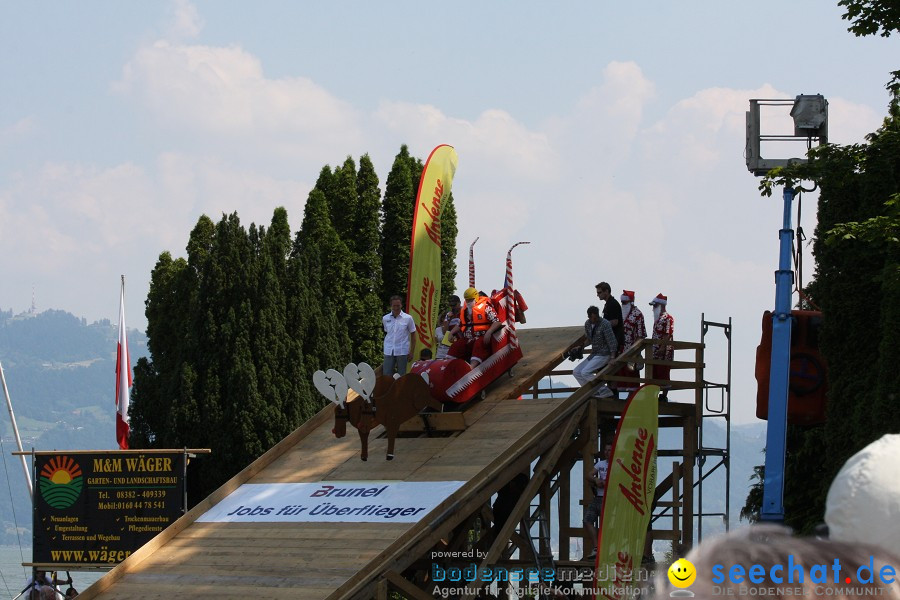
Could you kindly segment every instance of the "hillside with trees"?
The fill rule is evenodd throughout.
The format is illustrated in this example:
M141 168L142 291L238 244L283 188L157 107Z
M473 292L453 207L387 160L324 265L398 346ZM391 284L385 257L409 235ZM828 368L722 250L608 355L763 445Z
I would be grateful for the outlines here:
M51 310L18 314L0 310L0 356L24 449L49 450L110 450L118 448L115 438L115 375L118 326L107 319L92 323L61 310ZM2 454L10 491L0 493L0 544L18 544L17 527L24 541L30 545L31 505L19 460L11 454L16 448L10 420L4 407L2 414ZM146 356L146 337L141 331L128 330L128 340L132 360Z

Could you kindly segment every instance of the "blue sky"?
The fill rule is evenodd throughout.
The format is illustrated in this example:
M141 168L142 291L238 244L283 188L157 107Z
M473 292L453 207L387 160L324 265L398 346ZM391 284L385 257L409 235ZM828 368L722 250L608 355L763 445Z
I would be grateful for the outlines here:
M466 249L475 236L479 287L500 286L506 249L519 239L533 242L515 251L515 277L530 306L529 327L580 324L599 280L637 291L642 308L660 290L668 295L679 339L699 340L700 313L719 322L734 318L734 411L739 422L752 420L755 385L752 373L761 313L773 304L781 198L761 199L743 161L744 115L750 98L789 98L800 93L822 93L829 99L831 142L858 143L882 121L888 99L884 87L900 49L896 39L854 38L834 1L764 1L749 3L700 2L658 3L652 10L639 3L461 2L443 7L410 2L264 2L54 3L4 2L0 38L0 309L26 310L35 291L38 309L61 308L92 319L117 317L119 274L126 274L128 325L144 328L143 304L155 260L163 249L183 256L188 233L200 215L237 211L244 223L268 223L275 206L286 206L295 231L301 221L304 201L321 167L369 152L383 182L401 143L422 159L440 142L455 145L460 157L454 188L460 220L459 287L465 283ZM816 194L805 194L802 227L813 237ZM805 279L814 268L807 251Z

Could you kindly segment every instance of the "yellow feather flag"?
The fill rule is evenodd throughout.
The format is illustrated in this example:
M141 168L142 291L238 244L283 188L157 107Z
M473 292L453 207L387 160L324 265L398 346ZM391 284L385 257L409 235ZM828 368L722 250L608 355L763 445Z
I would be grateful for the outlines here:
M440 145L433 150L425 164L420 181L414 214L411 244L407 305L409 314L413 317L416 327L415 343L412 349L415 360L423 348L429 348L434 355L438 341L434 339L440 307L441 289L441 214L449 196L458 161L457 153L451 145Z
M627 596L641 561L645 539L651 516L657 476L658 418L658 406L659 386L646 385L633 392L626 404L614 441L606 485L598 544L596 577L597 599L620 599Z

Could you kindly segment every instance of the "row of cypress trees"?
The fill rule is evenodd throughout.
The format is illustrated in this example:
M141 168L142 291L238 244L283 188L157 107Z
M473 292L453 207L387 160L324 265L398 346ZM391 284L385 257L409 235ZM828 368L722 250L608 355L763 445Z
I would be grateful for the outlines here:
M188 481L191 503L197 502L320 410L325 401L311 386L312 373L317 369L340 368L349 361L380 364L382 334L380 321L392 294L406 295L411 228L416 195L423 164L403 146L396 156L382 196L376 171L368 155L361 156L358 169L350 156L337 168L324 167L307 199L301 229L292 237L285 207L275 208L269 227L253 224L245 229L235 212L215 223L203 214L189 235L186 258L174 258L168 250L161 253L152 273L146 308L149 357L136 363L130 415L132 448L211 448L212 455L191 462ZM456 215L452 198L445 204L442 222L442 298L454 292Z

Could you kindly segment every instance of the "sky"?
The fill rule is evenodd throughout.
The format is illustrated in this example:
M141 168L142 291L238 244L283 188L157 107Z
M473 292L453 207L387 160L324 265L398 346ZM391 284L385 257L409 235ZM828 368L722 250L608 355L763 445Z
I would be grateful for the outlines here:
M609 281L615 294L635 289L639 306L649 315L648 302L659 292L667 295L678 339L698 341L702 315L715 322L732 322L732 413L735 422L755 422L754 363L762 313L773 306L782 208L780 193L763 199L744 163L745 115L751 98L785 98L821 92L829 101L829 139L837 144L861 143L887 113L886 83L900 53L897 38L857 38L848 32L836 0L653 3L497 1L428 5L406 1L329 3L208 1L39 3L4 0L0 22L0 310L59 309L93 320L117 320L120 275L126 275L126 317L129 327L145 328L144 306L151 271L161 251L184 257L189 232L203 213L215 220L236 210L243 224L268 224L276 206L286 206L294 233L301 223L305 200L321 168L369 153L383 185L401 144L423 159L442 142L456 147L460 160L453 186L459 220L457 288L466 288L468 246L476 237L477 286L501 287L506 250L517 241L531 241L514 252L514 278L529 306L527 327L581 325L598 281ZM709 380L725 381L725 337L713 330L706 356ZM800 224L810 241L815 229L816 193L804 193ZM764 115L763 130L780 134L787 115ZM803 282L814 276L808 240L804 246ZM762 149L768 159L788 150Z

